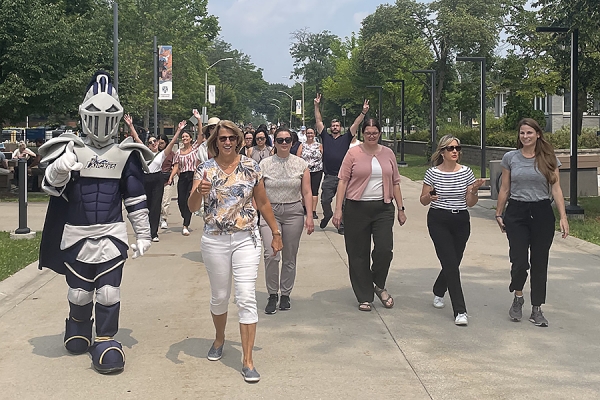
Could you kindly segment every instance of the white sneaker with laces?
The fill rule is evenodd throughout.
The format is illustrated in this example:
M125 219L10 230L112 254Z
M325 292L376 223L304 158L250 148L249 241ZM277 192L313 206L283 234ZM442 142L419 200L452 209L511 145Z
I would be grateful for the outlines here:
M445 304L444 301L444 297L434 296L433 305L434 307L439 309L444 308Z
M166 229L168 228L167 221L165 220L161 220L161 224L160 225L161 229Z
M152 242L159 242L159 238L158 237L154 237L153 239L152 237Z
M460 313L462 314L458 314L455 319L455 325L464 326L468 325L468 321L467 314L465 313Z
M189 236L190 234L189 230L185 227L183 227L182 234L185 236Z

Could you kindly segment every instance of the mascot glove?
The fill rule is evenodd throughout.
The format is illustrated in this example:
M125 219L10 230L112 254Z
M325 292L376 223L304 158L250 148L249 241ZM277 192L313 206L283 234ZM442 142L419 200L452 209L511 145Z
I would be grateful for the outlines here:
M131 247L134 252L133 253L132 258L135 259L135 258L143 256L148 249L150 248L151 244L151 240L145 239L137 239L137 240L136 244L131 244Z
M72 141L67 144L67 145L64 153L58 158L52 164L57 173L62 175L70 173L72 171L78 171L83 168L83 164L77 161L77 157L73 150L74 146L74 142Z

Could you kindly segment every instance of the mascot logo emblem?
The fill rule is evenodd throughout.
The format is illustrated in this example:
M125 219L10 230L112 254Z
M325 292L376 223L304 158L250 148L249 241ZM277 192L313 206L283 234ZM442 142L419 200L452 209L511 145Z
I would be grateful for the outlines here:
M116 168L117 164L117 163L106 160L101 159L96 155L86 164L85 168L88 169L102 169L111 170Z

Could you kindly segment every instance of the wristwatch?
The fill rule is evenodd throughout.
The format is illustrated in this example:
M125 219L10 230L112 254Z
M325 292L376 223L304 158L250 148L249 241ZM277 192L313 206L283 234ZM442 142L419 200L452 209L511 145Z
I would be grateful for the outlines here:
M278 230L274 230L276 231L272 231L272 235L275 236L281 236L281 232Z
M405 207L403 206L402 206L397 209L400 211L405 211Z

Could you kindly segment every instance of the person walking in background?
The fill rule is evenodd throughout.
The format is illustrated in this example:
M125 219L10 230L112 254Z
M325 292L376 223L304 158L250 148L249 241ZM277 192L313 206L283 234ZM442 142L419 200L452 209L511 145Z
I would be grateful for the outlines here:
M164 191L164 179L161 171L163 163L167 155L171 153L174 145L177 141L181 131L186 125L186 120L180 122L171 142L163 150L159 150L159 140L151 135L148 140L148 147L154 156L147 165L148 170L144 175L144 187L146 194L149 213L150 230L153 243L159 241L158 230L160 224L161 208ZM136 142L142 143L133 124L132 118L128 113L123 118L128 126L130 134Z
M262 216L262 220L269 226L274 238L271 243L273 254L279 252L283 248L281 236L270 204L266 194L260 166L253 160L238 154L242 144L243 132L232 122L227 120L218 122L215 133L208 138L208 150L214 157L199 165L195 173L192 193L189 198L189 208L194 211L199 209L204 198L204 231L201 241L201 251L209 278L211 291L210 309L216 333L215 338L206 358L211 361L219 360L223 354L228 305L231 292L231 280L233 275L235 298L238 309L243 358L242 374L246 382L259 382L260 375L254 366L252 354L255 339L258 316L255 292L255 286L261 254L261 246L257 222L257 212L253 205L253 199Z
M554 237L555 219L551 204L553 198L560 216L559 223L563 239L569 235L569 225L567 219L563 194L560 186L558 168L561 164L555 155L553 147L544 137L541 127L534 119L525 118L519 122L517 149L505 154L501 162L502 170L501 186L498 195L496 210L496 220L502 232L506 232L509 243L509 253L511 265L511 280L508 291L515 293L512 305L509 310L509 317L514 321L520 321L522 317L522 308L524 303L523 290L530 268L530 277L532 313L529 320L537 326L548 327L548 321L543 314L540 306L546 302L546 289L548 270L549 251Z
M260 230L264 245L265 280L269 298L265 310L266 315L276 313L280 293L279 310L287 310L291 308L290 295L294 285L296 273L296 259L303 227L305 227L309 236L314 230L314 224L312 215L308 213L305 221L302 199L309 205L311 201L310 176L307 162L301 158L290 154L292 139L290 131L286 128L280 128L275 133L275 155L266 158L260 163L267 195L270 201L284 247L281 256L271 250L271 243L273 239L271 230L263 217L260 221ZM281 260L281 273L279 266Z
M198 148L198 158L199 162L203 162L209 159L210 157L207 146L206 140L209 138L216 128L216 126L220 121L220 119L216 117L213 117L208 120L207 124L203 128L202 125L200 131L204 139ZM200 122L202 118L197 109L194 109L193 112L194 117Z
M395 303L385 286L392 258L393 240L394 209L392 198L398 210L397 220L401 226L407 221L400 186L400 177L394 152L388 148L378 144L381 128L378 122L370 117L362 126L364 143L349 150L343 160L339 174L339 182L336 197L336 206L333 222L336 227L341 226L343 214L346 222L346 229L344 237L351 283L361 311L371 311L371 304L376 293L385 308L392 308ZM374 243L371 251L371 238ZM343 207L345 197L347 206Z
M318 200L318 195L323 173L323 163L322 159L323 153L323 146L315 140L315 132L313 128L308 128L306 131L306 142L301 144L298 153L308 164L308 166L310 173L312 198L312 209L313 219L319 219L316 211ZM311 208L308 207L309 211Z
M253 147L247 150L246 156L251 158L259 163L263 159L272 155L273 148L267 144L267 134L265 130L257 130L254 135Z
M301 143L305 143L307 141L307 137L306 132L307 130L305 125L301 126L300 130L297 134L298 139Z
M461 153L460 141L452 135L445 135L440 139L436 150L431 158L432 166L426 171L420 201L424 205L430 205L427 217L427 226L442 268L433 287L434 298L433 303L435 308L444 308L444 294L449 292L453 308L456 325L468 325L467 311L461 284L459 268L470 233L470 217L467 208L475 205L478 200L477 192L483 183L483 179L476 179L470 167L459 164Z
M171 151L165 158L161 167L161 172L163 183L163 195L161 203L161 212L160 225L161 229L168 229L168 217L170 202L171 204L172 195L173 181L169 182L170 175L172 171L174 158L176 154L176 151ZM161 151L165 149L169 140L167 136L164 134L159 136L158 146Z
M338 175L341 164L349 148L350 142L357 132L360 124L369 110L369 101L365 100L361 111L350 128L350 134L342 135L340 122L336 119L331 120L331 134L328 134L323 122L320 110L321 94L318 94L314 100L316 128L319 133L323 147L323 168L325 173L322 185L321 201L323 212L323 218L320 223L320 228L323 229L327 226L333 215L331 204L338 187ZM338 229L338 233L344 234L344 224L341 220Z
M192 214L188 207L188 198L190 194L192 186L194 172L199 162L198 148L200 146L197 141L192 142L192 135L186 131L181 134L182 140L182 145L178 150L174 158L174 164L171 174L167 183L170 184L176 175L178 175L177 191L178 195L178 204L183 223L182 234L189 237L189 226L191 222ZM201 123L200 124L201 131L203 131ZM198 110L194 110L195 115Z
M245 156L248 156L248 150L252 147L253 143L254 136L252 133L248 132L244 134L244 144L241 148L239 153Z

